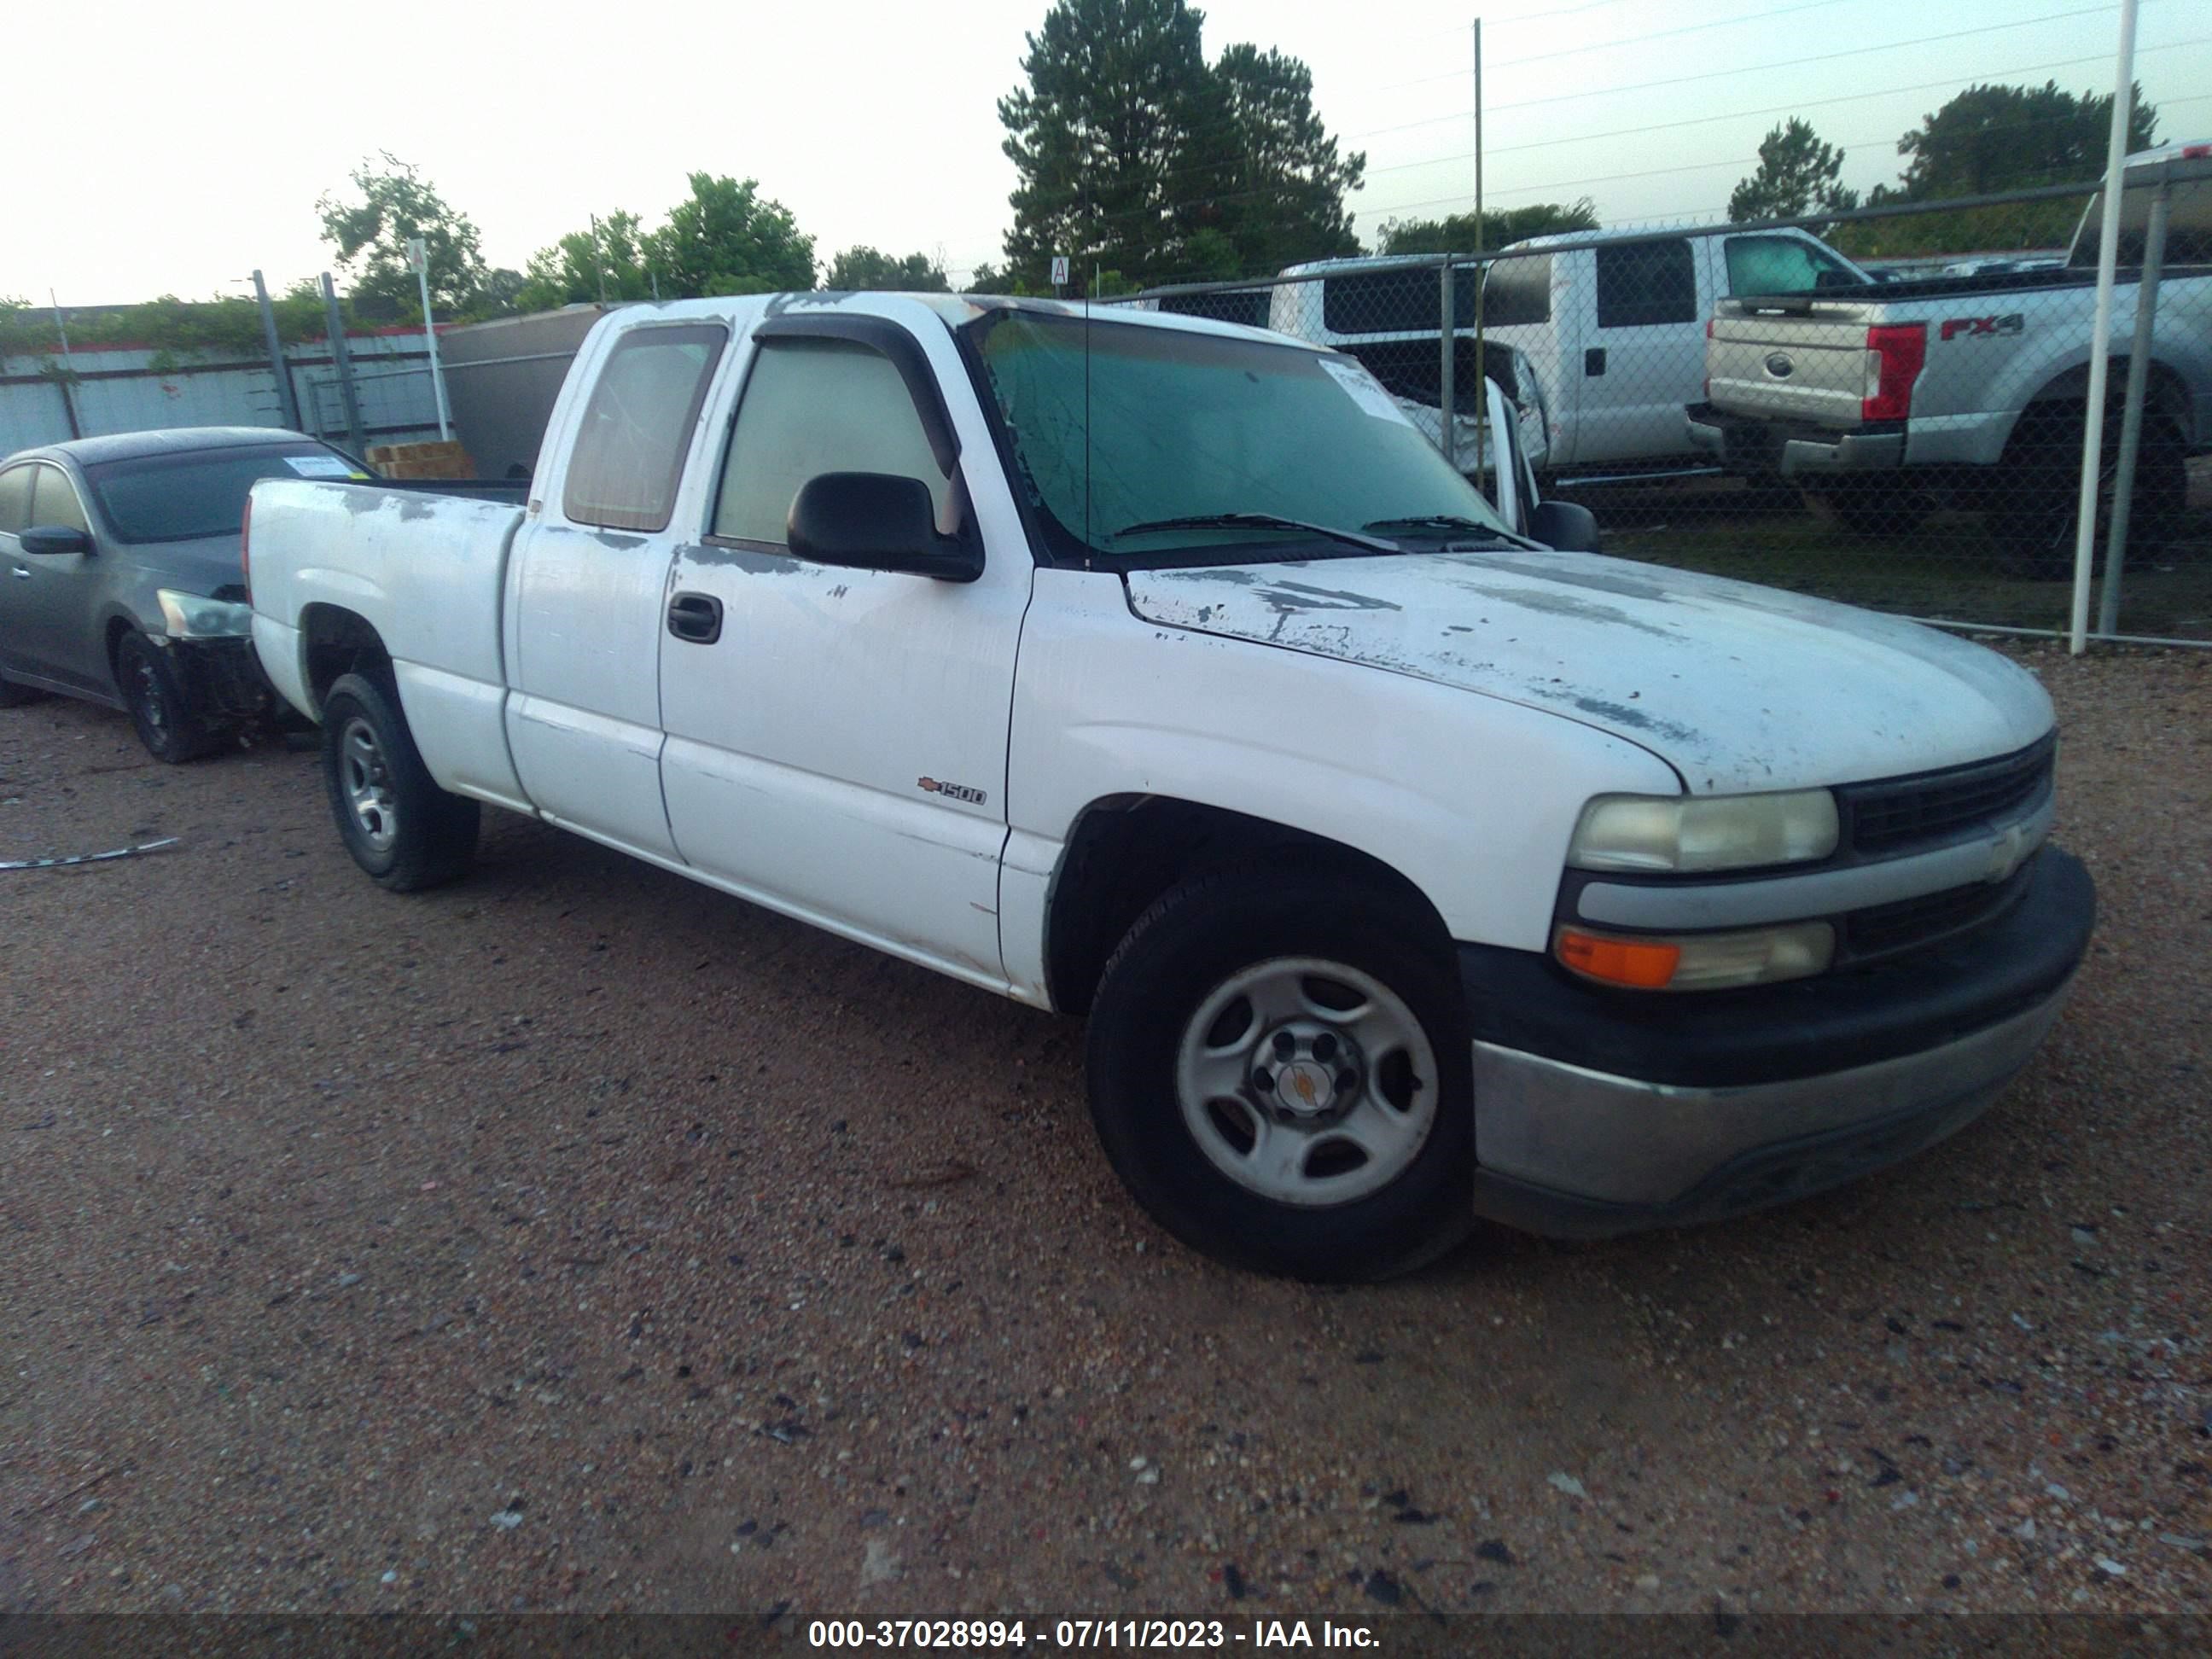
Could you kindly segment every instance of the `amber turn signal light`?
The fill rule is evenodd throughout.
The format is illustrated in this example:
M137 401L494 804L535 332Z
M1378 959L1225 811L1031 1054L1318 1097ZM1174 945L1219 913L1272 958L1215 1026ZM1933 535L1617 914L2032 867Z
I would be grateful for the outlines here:
M1602 981L1643 989L1664 988L1672 978L1682 955L1680 945L1595 936L1571 930L1561 930L1555 943L1558 960L1574 971Z

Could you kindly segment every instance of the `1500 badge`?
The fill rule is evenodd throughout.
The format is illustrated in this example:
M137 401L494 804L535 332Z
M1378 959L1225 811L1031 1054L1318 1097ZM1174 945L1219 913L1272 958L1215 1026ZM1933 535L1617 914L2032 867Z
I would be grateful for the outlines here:
M969 804L984 805L988 798L986 792L962 785L939 781L926 775L918 779L918 787L923 791Z

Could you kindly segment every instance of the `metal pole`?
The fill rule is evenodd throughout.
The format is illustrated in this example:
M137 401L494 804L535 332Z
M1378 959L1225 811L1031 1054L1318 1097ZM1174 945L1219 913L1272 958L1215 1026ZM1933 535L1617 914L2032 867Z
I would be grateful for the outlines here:
M351 451L357 459L366 459L366 432L361 415L341 312L331 276L326 272L321 275L320 284L326 307L328 341L334 375L338 384Z
M1483 118L1481 22L1479 17L1473 21L1473 57L1475 182L1475 238L1478 253L1489 252L1483 210ZM1488 458L1492 441L1487 427L1488 394L1483 320L1485 294L1490 262L1478 265L1474 311L1477 441L1479 457Z
M72 439L82 436L79 416L70 389L74 374L64 316L54 289L50 287L50 302L56 321L62 357L62 370L56 381L64 405L66 422Z
M1445 459L1457 468L1455 423L1456 339L1453 263L1449 252L1445 253L1440 269L1440 360L1439 445Z
M2124 563L2130 523L2132 502L2171 196L2171 180L2161 180L2151 203L2136 297L2136 313L2129 368L2117 469L2114 507L2099 600L2098 633L2108 635L2117 631Z
M2085 434L2078 498L2075 568L2069 643L2069 654L2085 651L2101 469L2104 409L2109 375L2109 332L2117 260L2118 231L2124 207L2127 136L2130 113L2137 0L2122 0L2116 81L2102 196L2097 286L2085 414Z
M439 355L437 337L431 307L425 258L416 271L423 314L425 334L441 441L450 441L451 435L447 400Z
M279 410L287 429L301 430L300 415L271 302L261 270L256 269L251 276L277 392Z

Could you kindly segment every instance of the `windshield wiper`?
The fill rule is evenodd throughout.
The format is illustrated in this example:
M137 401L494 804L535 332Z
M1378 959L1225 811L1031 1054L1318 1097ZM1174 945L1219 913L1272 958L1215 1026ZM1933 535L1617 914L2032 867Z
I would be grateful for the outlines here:
M1397 554L1404 550L1391 542L1334 527L1267 514L1233 512L1165 518L1131 524L1110 533L1109 540L1141 532L1212 527L1248 527L1289 530L1309 533L1378 553Z
M1364 525L1363 529L1369 531L1428 529L1474 532L1492 538L1503 538L1506 533L1496 526L1467 517L1447 514L1429 514L1380 519Z
M1474 532L1489 544L1537 550L1553 550L1528 538L1492 525L1469 518L1448 514L1429 514L1382 519L1369 522L1362 527L1367 531L1433 529L1444 532Z

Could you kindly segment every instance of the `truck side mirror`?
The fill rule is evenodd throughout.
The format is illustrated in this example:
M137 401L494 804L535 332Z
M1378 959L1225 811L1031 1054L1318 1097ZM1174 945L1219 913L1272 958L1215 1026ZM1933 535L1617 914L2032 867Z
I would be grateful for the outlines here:
M1601 549L1600 531L1594 514L1583 505L1558 499L1549 499L1538 502L1528 517L1527 533L1531 538L1559 551L1598 552Z
M917 478L864 472L834 472L816 476L801 487L794 498L787 521L787 542L793 556L824 564L915 574L951 581L974 581L981 573L981 549L936 531L933 502L927 485Z

